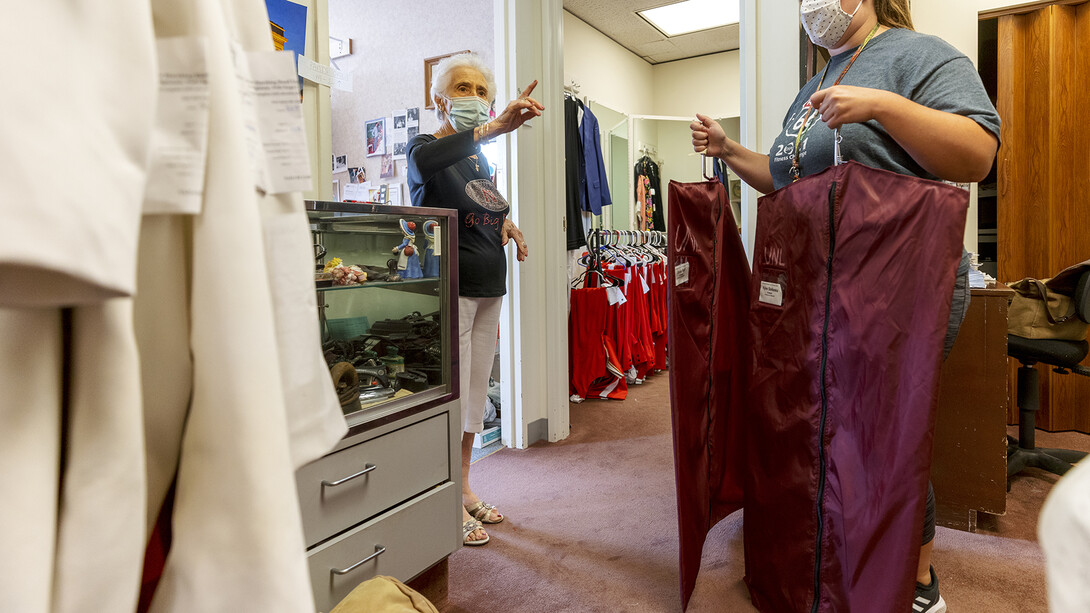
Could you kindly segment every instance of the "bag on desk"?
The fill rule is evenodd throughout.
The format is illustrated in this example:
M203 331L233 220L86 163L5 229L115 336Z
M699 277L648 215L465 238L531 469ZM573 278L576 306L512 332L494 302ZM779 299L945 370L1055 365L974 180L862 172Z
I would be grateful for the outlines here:
M1065 269L1054 278L1042 280L1027 278L1008 285L1016 292L1008 311L1008 332L1013 335L1031 339L1045 339L1078 341L1086 339L1090 325L1082 321L1076 314L1074 298L1062 291L1071 285L1064 280L1077 279L1084 270L1090 269L1090 260ZM1069 291L1075 291L1072 286Z

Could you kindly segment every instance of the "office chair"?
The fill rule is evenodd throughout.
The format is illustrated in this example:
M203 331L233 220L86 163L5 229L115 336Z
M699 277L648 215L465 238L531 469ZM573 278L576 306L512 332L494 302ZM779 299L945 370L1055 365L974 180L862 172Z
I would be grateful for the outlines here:
M1039 407L1039 384L1038 373L1034 365L1039 362L1053 366L1054 371L1061 374L1077 374L1090 377L1090 368L1080 365L1090 351L1087 340L1075 341L1044 339L1029 339L1008 334L1008 355L1018 360L1023 365L1018 369L1017 386L1017 401L1019 409L1019 435L1017 441L1008 435L1007 474L1009 491L1011 477L1027 468L1036 467L1061 476L1072 468L1072 464L1086 457L1087 453L1071 450L1036 448L1034 443L1035 417ZM1080 277L1074 295L1076 314L1082 321L1090 323L1090 272L1085 272Z

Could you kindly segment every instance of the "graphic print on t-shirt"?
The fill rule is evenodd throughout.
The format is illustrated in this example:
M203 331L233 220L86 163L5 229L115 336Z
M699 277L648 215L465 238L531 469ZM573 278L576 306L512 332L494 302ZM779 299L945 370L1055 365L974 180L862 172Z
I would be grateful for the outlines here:
M509 206L507 202L498 191L492 181L485 179L475 179L468 182L465 188L467 196L483 208L493 212L506 212Z
M810 112L812 106L810 100L806 101L798 112L790 116L783 134L785 138L775 145L772 153L773 161L778 162L791 162L794 158L795 142L799 132L803 127L803 122L806 121L806 132L799 144L800 152L800 160L806 156L806 147L809 131L821 118L817 111ZM809 112L809 119L806 118Z

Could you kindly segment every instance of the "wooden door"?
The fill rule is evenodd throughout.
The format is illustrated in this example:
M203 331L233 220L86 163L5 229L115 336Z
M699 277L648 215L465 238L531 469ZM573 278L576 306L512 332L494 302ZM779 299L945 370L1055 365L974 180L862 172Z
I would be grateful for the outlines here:
M1090 258L1090 2L1076 5L1053 5L1028 13L999 17L998 107L1002 123L998 170L997 232L999 280L1008 282L1027 277L1045 278L1070 265ZM1058 375L1041 366L1041 408L1036 425L1047 430L1078 430L1090 433L1090 378L1073 375ZM1014 371L1018 364L1012 360L1010 386L1015 389ZM1016 418L1017 410L1012 401L1011 411Z

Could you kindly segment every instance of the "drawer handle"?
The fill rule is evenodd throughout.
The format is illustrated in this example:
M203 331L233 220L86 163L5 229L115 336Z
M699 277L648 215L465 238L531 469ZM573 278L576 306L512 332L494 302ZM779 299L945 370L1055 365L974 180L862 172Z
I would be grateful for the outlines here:
M369 561L376 558L386 551L386 548L380 545L376 545L374 553L354 564L344 569L331 569L332 575L343 575L348 573Z
M335 487L364 475L376 469L377 465L367 463L365 469L357 473L341 479L334 481L323 480L320 484L324 487Z

